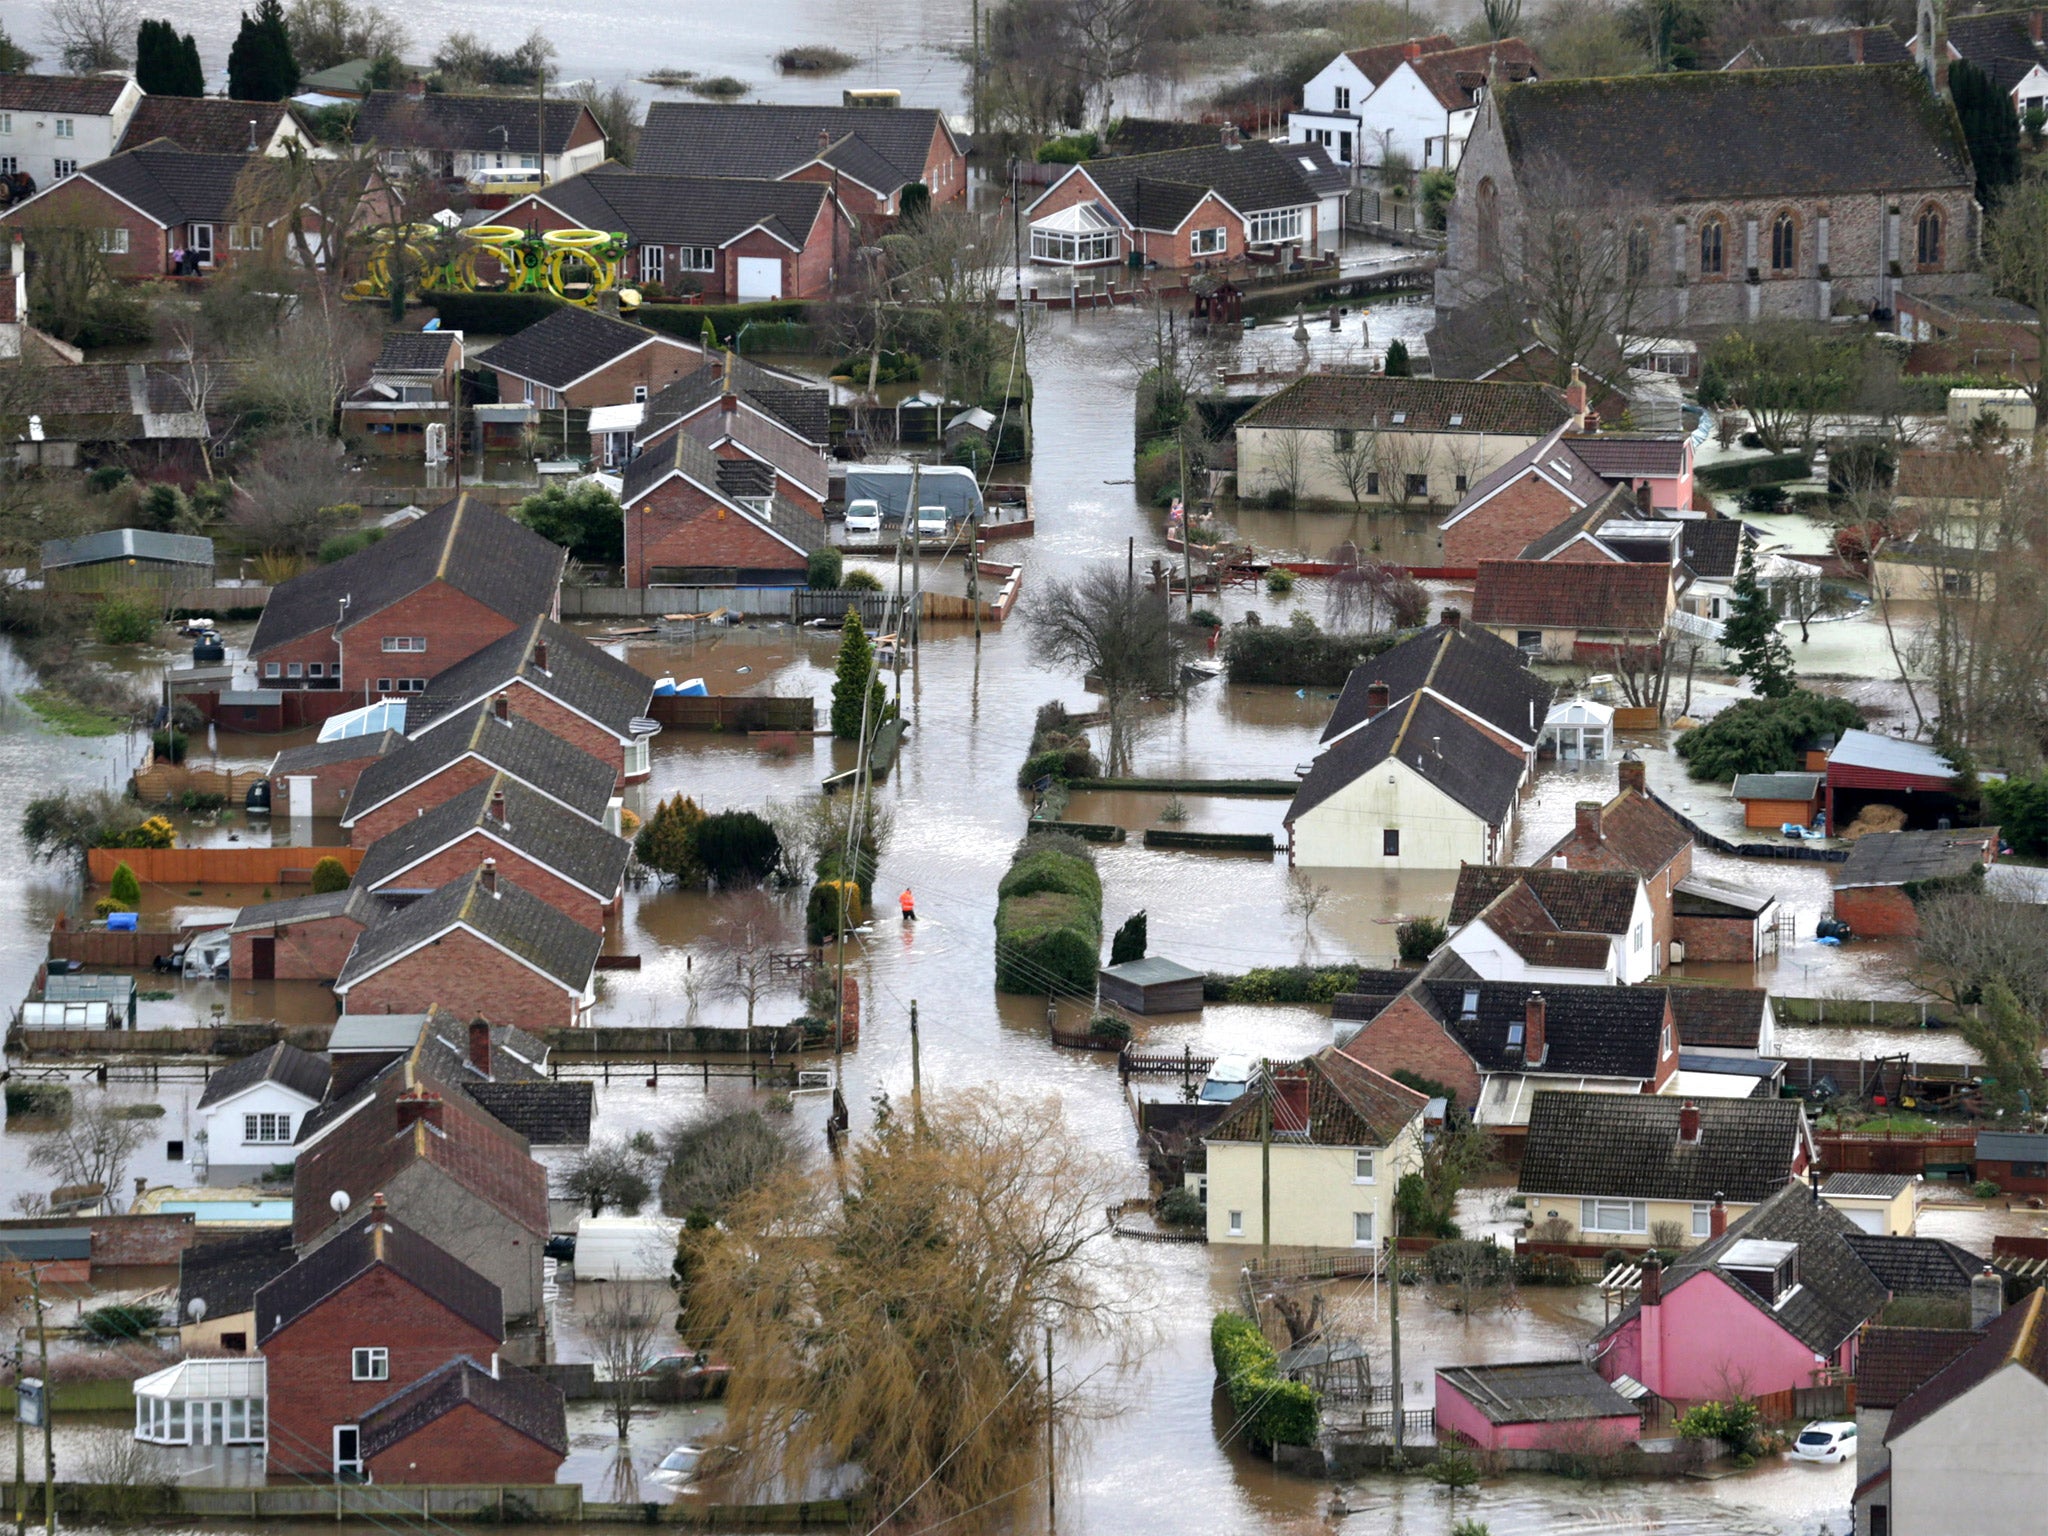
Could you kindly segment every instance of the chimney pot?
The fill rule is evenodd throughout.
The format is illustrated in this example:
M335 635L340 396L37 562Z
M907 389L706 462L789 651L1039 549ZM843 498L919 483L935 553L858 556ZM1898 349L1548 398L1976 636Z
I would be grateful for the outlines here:
M489 800L489 814L491 819L502 825L506 820L506 798L503 788L493 788Z
M1368 686L1367 695L1366 719L1373 720L1388 709L1390 701L1390 687L1386 682L1376 680Z
M1661 1304L1661 1259L1653 1252L1645 1258L1641 1272L1639 1299L1641 1307L1653 1307Z
M830 147L832 141L830 133L827 129L819 128L817 135L817 148L820 155L824 154Z
M545 674L549 671L548 662L548 644L545 638L537 639L533 647L533 663L536 670Z
M1621 759L1618 766L1618 781L1621 789L1642 794L1647 794L1645 765L1641 759L1631 754Z
M408 1128L422 1120L437 1127L441 1122L442 1101L438 1096L424 1089L414 1088L401 1095L396 1102L398 1124L402 1128ZM373 1198L373 1210L379 1206Z
M1453 607L1445 607L1440 613L1440 623L1445 628L1455 630L1460 628L1462 615L1460 609Z
M488 858L483 861L480 872L480 884L484 893L495 898L498 894L498 885L497 866L494 858Z
M1716 1191L1710 1211L1710 1238L1718 1238L1724 1235L1727 1227L1727 1213L1724 1193Z
M1542 992L1536 991L1530 993L1525 1003L1524 1052L1525 1063L1532 1067L1543 1065L1547 1052L1547 1036L1546 1031L1547 1005Z
M1654 515L1653 495L1650 481L1646 478L1636 485L1636 501L1638 509L1644 518L1650 518Z
M1601 803L1593 801L1580 801L1575 804L1575 821L1576 835L1579 840L1597 844L1604 841L1604 810Z
M504 692L499 692L493 702L493 713L498 720L509 723L509 695Z
M1416 60L1422 56L1422 48L1419 40L1409 39L1402 44L1402 55L1405 60Z
M1697 1145L1701 1139L1701 1124L1700 1111L1696 1103L1688 1101L1680 1107L1679 1122L1679 1138L1682 1144Z
M487 1078L492 1075L492 1053L489 1022L477 1017L469 1023L469 1059L473 1066Z
M1574 361L1571 371L1570 381L1564 392L1572 419L1573 431L1583 431L1587 429L1588 406L1588 393L1580 374L1578 365Z

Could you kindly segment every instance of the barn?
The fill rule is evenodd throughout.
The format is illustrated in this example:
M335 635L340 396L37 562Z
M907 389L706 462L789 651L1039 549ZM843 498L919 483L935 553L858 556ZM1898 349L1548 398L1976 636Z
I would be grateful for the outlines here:
M1889 804L1905 812L1908 828L1933 829L1958 815L1954 766L1931 746L1858 730L1844 731L1826 758L1826 806L1828 831L1834 833L1851 824L1866 805Z

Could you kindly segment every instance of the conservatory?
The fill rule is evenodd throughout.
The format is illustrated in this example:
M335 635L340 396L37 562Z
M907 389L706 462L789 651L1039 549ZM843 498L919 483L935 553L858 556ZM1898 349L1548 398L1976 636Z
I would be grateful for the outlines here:
M158 1445L260 1445L265 1442L267 1362L262 1359L207 1359L188 1359L134 1381L136 1440Z
M1075 266L1115 262L1122 257L1122 238L1117 225L1092 203L1080 203L1031 223L1031 257L1033 261Z
M1546 715L1539 746L1551 746L1561 761L1598 761L1611 757L1613 750L1613 722L1615 711L1612 706L1590 699L1572 698L1555 704Z

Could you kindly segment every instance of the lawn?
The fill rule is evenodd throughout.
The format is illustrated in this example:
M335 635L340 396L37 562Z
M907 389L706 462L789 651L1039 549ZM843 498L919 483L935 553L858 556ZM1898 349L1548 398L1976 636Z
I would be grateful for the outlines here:
M41 689L32 689L20 694L21 700L48 725L65 734L81 737L103 737L121 733L126 728L121 721L87 708L64 694Z

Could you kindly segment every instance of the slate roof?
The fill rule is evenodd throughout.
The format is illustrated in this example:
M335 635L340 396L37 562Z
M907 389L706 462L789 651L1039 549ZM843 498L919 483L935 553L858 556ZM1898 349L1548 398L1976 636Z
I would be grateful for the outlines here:
M1605 633L1641 632L1653 636L1663 630L1669 606L1672 574L1667 566L1624 563L1602 564L1486 560L1479 562L1472 619L1481 624Z
M1687 457L1687 438L1676 436L1653 436L1645 434L1576 434L1565 438L1565 445L1596 474L1615 481L1637 478L1675 478L1683 473Z
M347 917L365 925L389 909L359 882L337 892L315 894L248 905L240 909L230 928L230 933L249 932L291 924ZM217 1074L209 1083L209 1093L221 1074Z
M487 1080L469 1058L469 1021L437 1006L415 1020L409 1033L394 1040L388 1055L371 1050L339 1056L326 1100L302 1118L296 1142L305 1147L396 1078L414 1082L429 1081L461 1090L512 1130L539 1144L552 1144L549 1137L530 1134L529 1123L548 1129L574 1127L578 1102L588 1100L587 1082L552 1082L544 1071L549 1049L540 1039L511 1025L490 1024L491 1076ZM517 1112L517 1118L503 1114L475 1089L563 1089L561 1094L527 1094L524 1099L503 1101ZM351 1017L338 1023L334 1039L340 1039ZM352 1016L355 1022L392 1016Z
M563 304L542 319L489 348L475 360L479 365L557 390L563 389L649 343L675 347L701 355L702 349L683 340L576 305Z
M1517 1188L1527 1193L1698 1202L1711 1201L1718 1194L1739 1205L1763 1201L1787 1183L1801 1139L1803 1110L1793 1100L1709 1099L1697 1101L1701 1134L1697 1144L1680 1140L1680 1113L1689 1101L1674 1095L1636 1095L1542 1091L1534 1097Z
M367 889L409 890L420 881L407 875L422 861L477 831L592 893L600 901L609 901L620 889L631 845L624 839L499 772L399 826L370 845L356 873L355 884ZM505 815L501 822L492 813L493 796L503 795Z
M2048 1291L2036 1289L1993 1321L1963 1353L1905 1398L1894 1411L1884 1439L1890 1445L1915 1425L1978 1386L2008 1365L2016 1365L2043 1380L2048 1380L2048 1323L2042 1315L2048 1307Z
M1439 1367L1438 1377L1461 1393L1493 1424L1546 1423L1638 1415L1638 1409L1587 1363L1573 1358L1569 1360Z
M1580 970L1605 970L1614 956L1611 937L1595 932L1566 931L1546 908L1527 883L1517 880L1496 896L1478 917L1528 964ZM1634 878L1609 875L1610 880Z
M770 104L727 104L657 101L650 104L635 152L635 170L641 174L779 178L821 159L886 198L923 177L934 134L951 133L936 109L901 107L891 110ZM821 153L819 134L826 134L829 146Z
M1220 141L1219 125L1167 119L1120 117L1103 153L1114 155L1140 155L1193 147Z
M74 537L47 540L40 546L39 561L44 570L130 559L209 567L214 563L214 543L209 537L168 533L147 529L117 528Z
M1386 1147L1427 1106L1426 1096L1330 1047L1299 1063L1298 1072L1307 1078L1308 1119L1304 1125L1284 1094L1276 1088L1272 1126L1276 1136L1317 1146ZM1257 1142L1261 1135L1258 1093L1247 1091L1205 1134L1207 1140Z
M129 80L121 75L68 76L6 73L0 75L0 110L104 116L112 112Z
M365 95L353 120L353 142L400 149L537 151L542 123L535 97L525 95L462 95L432 92L414 98L403 91L377 90ZM570 140L588 110L575 100L549 98L546 103L544 154L557 155L568 151Z
M340 992L413 950L462 925L523 960L569 992L580 995L589 984L603 937L501 876L494 896L483 891L481 869L380 918L359 936L335 984Z
M268 772L274 779L295 772L302 773L337 764L366 759L380 759L405 746L405 737L394 729L367 734L350 736L284 749L272 760Z
M801 250L831 196L831 187L822 182L653 174L608 164L551 185L533 197L589 228L623 232L636 244L722 247L758 226Z
M515 678L591 718L624 741L632 736L632 721L643 716L652 694L653 679L544 615L527 619L508 634L433 678L425 693L414 695L408 709L408 726L416 740L432 726L434 734L460 729L452 717L478 703L488 706L497 693ZM536 666L535 648L545 643L548 667Z
M1981 1335L1970 1329L1874 1326L1866 1330L1859 1347L1855 1375L1858 1408L1892 1409L1971 1347Z
M796 551L807 554L824 546L824 534L820 521L772 491L772 475L762 485L750 486L728 466L734 461L721 459L688 431L679 430L627 463L622 478L621 503L629 509L673 473L681 473L701 489L719 496L743 516L790 544Z
M1752 39L1725 67L1729 69L1814 67L1910 63L1912 54L1890 26L1846 27L1816 32L1793 33Z
M1457 49L1434 51L1409 62L1413 73L1448 112L1470 110L1489 81L1496 73L1500 85L1532 79L1539 65L1535 50L1520 37L1510 37Z
M329 1072L327 1060L286 1042L277 1042L261 1051L232 1061L209 1075L197 1107L206 1108L264 1082L272 1082L317 1103L325 1094Z
M176 1316L181 1323L190 1318L190 1303L197 1298L205 1302L206 1318L217 1321L252 1309L257 1291L294 1265L296 1258L289 1227L272 1227L187 1246L179 1255L179 1281Z
M1764 989L1702 985L1670 985L1667 990L1681 1049L1708 1047L1728 1049L1758 1049L1769 995Z
M1516 740L1534 743L1553 697L1554 685L1531 670L1522 652L1487 631L1441 625L1429 627L1360 664L1351 671L1320 739L1326 743L1366 720L1372 683L1388 684L1390 708L1424 686L1482 718Z
M1949 44L1963 59L1981 69L1995 85L2008 94L2034 66L2048 62L2048 50L2034 43L2029 26L2029 11L2023 9L1968 16L1952 16L1944 19Z
M1902 191L1969 186L1974 177L1955 113L1934 98L1923 76L1910 65L1878 65L1855 69L1759 70L1673 73L1525 84L1500 91L1496 99L1507 149L1520 181L1529 182L1557 176L1659 203ZM1829 125L1826 134L1811 131L1818 121Z
M377 1213L366 1196L358 1203L355 1222L256 1292L256 1341L259 1345L375 1267L384 1266L485 1333L502 1340L504 1335L501 1293L495 1284L466 1266L413 1229ZM304 1241L325 1228L325 1222L300 1236ZM322 1195L322 1213L331 1217Z
M1968 1293L1972 1280L1986 1268L1985 1260L1955 1243L1932 1237L1896 1236L1858 1231L1846 1239L1866 1268L1895 1296Z
M165 362L89 363L41 368L34 381L35 403L49 441L193 440L200 434L199 416L193 402L190 380L182 366ZM232 360L211 365L211 417L217 421L223 417L223 403L241 389L252 374L254 364Z
M1376 88L1385 82L1407 57L1407 50L1412 45L1424 54L1453 50L1459 46L1453 38L1441 33L1419 38L1346 51L1345 55Z
M290 111L285 103L243 101L223 98L144 95L133 113L117 148L135 147L161 138L188 152L244 156L266 148Z
M85 167L79 174L138 209L161 226L168 227L192 221L228 222L237 205L237 186L252 157L243 152L225 154L192 152L159 138Z
M1974 1148L1975 1159L1988 1161L2048 1161L2048 1133L1978 1132Z
M635 444L645 443L687 415L698 411L722 394L729 369L736 396L776 420L813 447L827 448L830 442L830 393L797 377L762 368L730 353L665 386L648 399Z
M1777 800L1810 801L1818 797L1824 774L1806 772L1741 773L1733 780L1732 797L1739 800Z
M1530 868L1466 864L1460 865L1449 922L1454 928L1476 919L1517 884L1530 891L1555 929L1615 936L1628 933L1640 878L1632 874L1555 868L1544 864Z
M1567 834L1532 862L1541 866L1562 855L1579 867L1603 867L1615 865L1632 870L1648 881L1693 845L1690 831L1672 813L1647 796L1625 788L1601 807L1601 837L1596 844L1581 838L1576 818Z
M1982 867L1986 839L1995 849L1998 828L1971 828L1967 829L1871 833L1858 838L1836 876L1836 889L1883 886L1965 876Z
M395 602L440 579L515 623L552 610L567 553L501 510L465 494L344 559L309 570L273 588L250 645L253 654L333 625L344 631L371 618ZM336 624L346 598L346 617Z
M1307 146L1259 140L1225 145L1219 141L1185 148L1088 162L1071 173L1085 175L1130 226L1143 230L1174 231L1212 191L1238 213L1314 205L1319 195L1311 179L1316 171L1301 164Z
M1840 1172L1830 1175L1823 1184L1822 1194L1828 1196L1892 1198L1917 1181L1915 1175L1874 1173Z
M1570 418L1561 393L1547 385L1352 374L1310 374L1294 381L1240 417L1239 427L1287 429L1379 429L1422 434L1460 431L1477 434L1544 437Z
M1584 505L1606 494L1610 485L1573 451L1572 443L1580 440L1560 437L1567 419L1546 436L1526 446L1474 485L1441 526L1448 526L1497 490L1539 469L1555 484L1560 484ZM1439 379L1463 377L1462 372L1452 372L1447 368L1438 374Z
M513 713L505 721L496 718L493 700L487 698L444 719L439 728L414 741L403 741L362 772L350 797L345 825L472 753L486 764L550 796L593 822L602 821L617 781L615 769L536 723Z
M1380 763L1396 757L1428 783L1491 825L1501 825L1512 809L1526 769L1522 754L1503 746L1430 693L1422 692L1333 743L1318 757L1302 781L1284 820L1289 823L1328 799Z
M1418 982L1411 992L1484 1071L1536 1072L1555 1075L1653 1079L1658 1068L1666 1001L1663 989L1430 979ZM1511 1056L1508 1047L1510 1026L1524 1026L1530 994L1539 992L1545 1000L1546 1055L1539 1068L1528 1068L1518 1050ZM1466 997L1475 997L1473 1014L1465 1016Z
M532 1146L587 1145L594 1113L595 1084L587 1080L492 1082L471 1080L462 1083L463 1091L500 1122L527 1139Z
M472 1407L496 1419L562 1457L568 1450L564 1398L559 1387L499 1359L496 1376L466 1356L445 1364L364 1412L360 1421L360 1451L366 1459L386 1452L462 1406Z
M384 333L379 355L373 367L373 374L410 373L440 373L447 366L451 349L455 352L454 362L461 363L462 333L451 330L391 330Z
M1750 540L1748 526L1737 520L1723 518L1689 519L1680 522L1680 557L1698 578L1732 582L1738 573L1744 547Z

